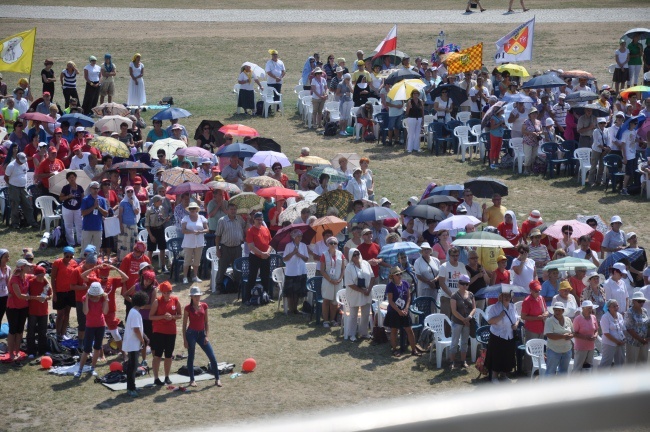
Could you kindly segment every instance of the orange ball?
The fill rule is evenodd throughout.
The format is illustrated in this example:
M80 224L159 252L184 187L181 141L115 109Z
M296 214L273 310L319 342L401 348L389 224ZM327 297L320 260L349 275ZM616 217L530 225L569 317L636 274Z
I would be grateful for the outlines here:
M42 368L46 369L50 369L52 367L53 363L53 361L51 357L47 356L43 356L42 358L41 356L41 364Z
M115 372L117 371L122 372L123 370L123 368L122 363L118 362L119 361L115 361L110 364L109 369L111 372Z
M256 367L256 360L252 358L248 358L243 362L242 367L242 371L245 372L253 372Z

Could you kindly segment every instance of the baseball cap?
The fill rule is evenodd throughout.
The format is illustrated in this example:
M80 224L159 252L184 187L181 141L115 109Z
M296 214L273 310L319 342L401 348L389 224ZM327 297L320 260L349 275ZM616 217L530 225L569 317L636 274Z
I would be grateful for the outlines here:
M57 153L58 153L57 149L55 148L57 147L51 146L48 148L48 152Z
M566 98L566 94L564 93L560 93L558 98L560 99L564 99Z
M158 285L158 290L162 292L171 292L172 290L172 285L168 282L170 281L164 281Z
M26 157L25 153L21 152L20 152L16 154L16 159L22 164L26 162Z
M618 262L620 263L615 263L612 267L612 268L620 271L623 275L627 275L627 270L625 264Z
M45 268L41 266L35 266L33 269L35 275L44 275L46 272Z
M629 240L633 237L636 237L637 236L635 232L630 232L626 234L626 240L630 241Z
M529 288L531 291L535 291L537 292L541 291L541 287L542 288L540 283L538 280L534 280L529 283Z

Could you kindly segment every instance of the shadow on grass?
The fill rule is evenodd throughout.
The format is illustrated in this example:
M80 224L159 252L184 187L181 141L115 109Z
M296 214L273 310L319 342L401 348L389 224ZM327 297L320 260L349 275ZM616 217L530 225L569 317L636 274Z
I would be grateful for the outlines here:
M104 410L116 408L120 405L133 403L141 400L141 397L137 398L133 398L129 396L125 391L118 393L115 397L99 402L95 405L94 409L99 410ZM139 396L143 396L141 391Z
M368 371L374 371L381 366L385 366L408 359L408 355L398 358L390 357L390 344L373 344L361 339L355 342L338 338L337 342L323 349L318 354L323 357L333 355L347 355L362 362L366 361L368 362L361 365L360 368Z
M286 316L280 311L274 313L272 317L256 320L252 322L244 324L243 328L247 330L252 330L261 332L265 332L289 326L302 325L306 325L306 323L304 315L290 315Z

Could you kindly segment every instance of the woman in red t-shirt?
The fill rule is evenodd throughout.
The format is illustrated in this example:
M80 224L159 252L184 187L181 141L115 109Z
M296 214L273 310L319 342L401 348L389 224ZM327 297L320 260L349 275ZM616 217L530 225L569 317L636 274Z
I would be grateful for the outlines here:
M183 321L183 331L184 347L188 350L187 367L190 378L190 386L196 387L194 376L194 361L196 344L198 344L207 356L210 362L212 372L215 376L215 383L218 387L222 387L219 375L216 358L212 347L208 339L209 326L208 321L208 305L200 300L202 293L199 287L195 286L190 289L190 295L191 301L189 305L184 308Z
M46 271L44 267L40 266L35 266L33 270L35 274L27 276L27 280L30 298L28 302L28 320L27 349L28 355L32 358L37 355L42 356L47 352L47 327L49 310L48 309L48 303L52 296L52 289L49 282L45 277ZM36 347L36 333L38 333L38 353Z
M176 320L182 319L181 306L178 297L172 295L172 286L168 281L164 281L157 287L161 294L152 304L149 318L152 322L153 326L153 332L151 340L151 348L154 356L152 366L155 380L153 384L161 386L165 384L173 384L169 378L172 362L172 356L175 344L176 334ZM163 355L165 356L164 365L165 378L164 382L158 378L160 362Z
M99 282L92 282L86 294L83 298L83 311L86 316L86 327L83 344L83 353L80 360L79 369L75 374L75 379L80 377L84 366L88 356L92 349L93 353L90 372L93 376L97 376L95 369L97 361L102 355L103 339L106 326L104 315L108 313L108 296L104 291Z
M20 352L20 346L23 336L25 326L28 316L28 300L30 299L26 277L26 271L25 266L31 265L24 259L19 259L16 264L16 268L13 273L8 285L8 293L7 308L6 312L9 326L9 334L7 339L8 351L12 360L17 359Z
M282 224L279 219L280 216L284 209L285 200L281 198L276 199L275 206L269 210L269 222L270 220L269 229L272 237L282 228Z
M507 257L504 255L500 255L497 259L497 263L498 267L495 270L492 275L491 285L501 284L510 284L510 272L506 269L507 263ZM488 305L492 305L497 303L499 301L495 298L488 298Z

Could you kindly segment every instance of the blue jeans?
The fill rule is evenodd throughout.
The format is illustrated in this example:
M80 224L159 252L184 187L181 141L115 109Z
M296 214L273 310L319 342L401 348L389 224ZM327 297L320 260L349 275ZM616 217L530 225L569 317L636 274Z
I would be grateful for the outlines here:
M564 353L557 353L552 350L547 348L546 353L547 357L546 366L547 364L546 374L544 374L548 376L558 374L566 374L572 357L572 351L571 349Z
M194 382L194 361L196 344L198 343L201 348L209 359L212 371L216 379L219 379L219 375L216 357L210 343L205 341L205 332L187 329L186 333L186 337L188 345L188 353L187 364L190 380Z

